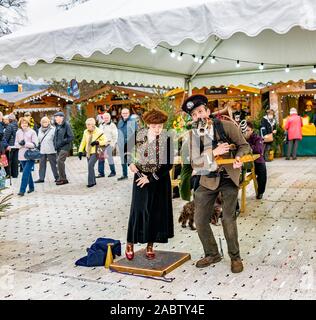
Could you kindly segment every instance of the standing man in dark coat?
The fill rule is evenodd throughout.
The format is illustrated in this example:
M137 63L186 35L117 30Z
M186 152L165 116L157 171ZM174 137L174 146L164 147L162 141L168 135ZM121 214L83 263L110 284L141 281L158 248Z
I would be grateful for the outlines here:
M276 127L277 123L275 118L275 114L273 110L269 109L267 112L267 116L266 114L262 119L260 127L260 133L263 138L267 135L273 134L271 135L273 135L277 133ZM272 142L268 142L264 143L264 158L266 162L269 162L269 154L272 147Z
M63 112L58 112L54 115L55 119L56 128L54 138L54 146L57 152L57 164L59 176L59 180L56 183L56 185L61 185L69 183L66 176L65 166L65 162L70 152L72 145L72 141L74 140L74 136L70 124L65 120L65 116Z
M182 106L183 111L189 113L195 123L200 120L206 121L207 125L204 136L201 136L196 129L192 130L192 135L191 160L193 169L198 170L201 175L200 181L200 185L195 192L195 222L199 237L204 249L205 257L201 259L196 263L196 267L203 268L220 261L222 258L219 253L217 244L210 226L210 220L215 201L219 193L222 193L223 207L223 211L222 224L227 244L229 255L231 259L231 272L236 273L243 272L243 266L240 255L238 239L236 216L236 209L239 187L239 182L242 164L240 158L250 152L250 148L242 134L240 129L233 123L228 121L213 120L209 119L210 111L207 106L208 100L206 96L202 95L193 95L186 100ZM214 159L215 157L220 156L224 158L231 158L230 152L233 143L235 146L234 164L225 165L218 165ZM195 142L200 140L200 145Z
M13 178L17 178L19 170L18 165L18 149L14 147L15 143L16 133L18 129L18 126L15 115L12 113L8 115L9 121L9 123L4 133L4 137L8 144L9 156L9 165L6 169L8 174Z

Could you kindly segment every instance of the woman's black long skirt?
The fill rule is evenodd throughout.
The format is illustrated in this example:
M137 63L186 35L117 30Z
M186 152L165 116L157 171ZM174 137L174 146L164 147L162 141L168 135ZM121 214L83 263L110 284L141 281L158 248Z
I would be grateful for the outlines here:
M168 238L172 238L174 234L173 215L170 177L168 172L157 181L153 181L141 188L137 186L136 181L138 178L136 174L134 178L131 208L128 226L127 241L131 243L168 243Z

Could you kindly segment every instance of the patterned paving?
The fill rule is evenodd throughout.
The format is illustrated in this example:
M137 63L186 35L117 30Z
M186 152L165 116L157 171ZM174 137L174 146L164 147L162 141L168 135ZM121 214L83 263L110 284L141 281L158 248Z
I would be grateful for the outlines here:
M304 158L294 161L277 160L268 164L268 188L263 200L255 200L253 186L248 186L247 216L238 218L241 251L245 266L245 271L238 275L230 273L230 263L221 226L214 227L215 236L223 243L224 261L205 269L197 269L193 263L202 256L202 250L196 231L181 228L177 220L183 201L176 199L174 203L175 236L169 243L157 246L163 250L177 250L191 253L192 259L166 277L175 279L171 282L160 281L111 272L103 268L89 268L75 267L74 262L85 254L85 250L96 238L104 236L121 240L124 247L131 194L131 180L119 182L114 178L99 179L96 189L86 189L86 163L73 158L67 160L70 184L58 187L52 182L53 178L50 173L45 184L37 185L36 192L22 198L14 197L13 206L0 221L0 299L215 299L316 299L315 265L316 261L316 158ZM12 190L6 190L3 194L13 191L17 194L19 181L13 181ZM37 179L37 167L34 175Z

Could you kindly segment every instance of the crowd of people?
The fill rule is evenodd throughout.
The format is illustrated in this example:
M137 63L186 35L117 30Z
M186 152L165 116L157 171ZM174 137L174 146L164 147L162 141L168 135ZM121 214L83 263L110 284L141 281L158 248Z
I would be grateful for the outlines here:
M189 188L194 194L195 225L206 256L195 263L199 269L222 260L210 225L212 208L220 196L222 206L221 217L231 263L231 270L236 273L244 270L240 255L236 220L238 209L238 194L242 164L241 158L248 154L258 154L259 158L255 160L254 165L258 184L257 199L262 199L267 184L267 171L265 162L271 160L269 155L277 128L274 110L268 110L261 122L259 132L255 132L254 124L247 120L247 115L242 109L240 103L227 105L224 109L211 113L207 98L202 95L193 95L183 103L182 108L192 119L192 123L207 122L206 132L203 136L193 127L188 129L190 140L190 153L189 170L183 165L180 171L185 170L194 181ZM114 150L118 149L122 168L122 175L116 180L121 181L128 178L128 168L134 175L132 198L127 236L126 256L128 260L134 259L134 243L148 243L145 252L148 259L155 259L154 243L167 241L174 236L172 201L172 190L169 172L173 165L174 153L172 137L163 130L164 124L168 119L168 114L158 109L154 109L145 113L142 118L145 125L140 127L136 117L130 113L129 108L122 108L121 117L117 125L111 120L111 115L102 109L96 118L88 118L78 151L79 161L85 156L87 161L87 188L95 187L98 178L105 178L105 161L109 166L108 178L114 177L117 173L113 158ZM68 184L65 163L71 152L74 135L72 129L63 112L57 112L52 119L45 116L41 119L39 128L37 128L30 114L25 114L18 121L13 113L4 117L0 112L0 151L8 156L7 173L15 179L21 170L22 176L18 195L22 196L35 191L35 184L45 182L48 161L57 186ZM288 151L286 159L290 159L291 151L294 159L296 159L297 142L301 137L302 118L297 115L296 109L292 108L285 126L288 134ZM214 159L218 157L231 157L235 161L227 165L217 165ZM37 180L33 180L34 165L38 159L39 165L39 176ZM37 150L39 154L38 158L30 156L30 150ZM205 164L205 155L214 160ZM189 143L184 141L182 149ZM132 151L130 145L137 149ZM95 166L98 161L97 174Z
M5 116L0 111L0 150L1 154L5 155L8 163L4 166L6 173L6 178L17 178L20 172L22 172L21 184L18 195L23 197L26 193L32 193L35 189L35 184L45 182L46 171L48 161L57 186L69 183L66 173L66 160L71 153L73 145L74 135L70 123L67 121L63 112L57 112L51 119L44 115L40 122L40 127L37 127L30 113L26 113L17 120L16 116L12 113ZM110 169L109 178L116 176L116 170L113 158L114 149L118 146L122 165L122 176L117 179L120 181L128 178L128 166L124 156L126 147L127 137L133 135L137 128L137 119L131 114L129 109L123 108L121 112L121 119L117 126L111 119L111 115L104 111L98 115L96 119L90 118L86 120L86 126L78 152L78 156L80 161L85 154L88 164L88 180L87 187L91 188L96 185L96 179L105 177L105 163L107 159ZM34 165L38 161L39 165L39 176L37 180L33 180ZM36 159L29 156L28 150L38 150L39 155ZM98 176L95 175L95 165L98 161Z

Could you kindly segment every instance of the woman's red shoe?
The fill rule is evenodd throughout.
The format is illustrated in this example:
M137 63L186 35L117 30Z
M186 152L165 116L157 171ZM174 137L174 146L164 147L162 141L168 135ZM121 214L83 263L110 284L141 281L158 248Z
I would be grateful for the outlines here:
M150 260L154 259L155 257L155 253L153 249L153 244L148 244L146 250L146 258Z
M129 260L133 260L134 257L133 244L127 244L125 254L127 259Z

